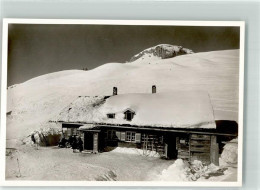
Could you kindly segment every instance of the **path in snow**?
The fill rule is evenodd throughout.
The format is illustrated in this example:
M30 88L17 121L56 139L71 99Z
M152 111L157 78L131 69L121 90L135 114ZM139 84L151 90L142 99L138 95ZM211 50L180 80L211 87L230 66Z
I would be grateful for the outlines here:
M108 152L96 154L72 153L72 149L61 149L54 147L50 147L46 148L40 147L40 150L35 150L34 148L26 146L21 146L22 149L12 155L6 157L7 166L6 173L7 180L84 180L88 181L95 180L106 180L129 181L133 181L148 180L157 175L164 169L169 167L174 161L169 161L158 158L149 157L137 155L112 152ZM18 169L17 156L19 159L21 174L21 178L15 177L19 175Z

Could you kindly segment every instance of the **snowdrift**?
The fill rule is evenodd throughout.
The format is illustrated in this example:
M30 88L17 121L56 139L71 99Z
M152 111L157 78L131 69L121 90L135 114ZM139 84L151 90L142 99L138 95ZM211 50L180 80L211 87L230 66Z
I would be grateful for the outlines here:
M115 149L110 152L118 153L129 154L130 154L142 156L151 157L155 157L159 158L160 156L160 154L159 153L155 151L145 150L134 148L118 147L115 148Z
M195 160L190 163L181 159L177 159L174 163L164 170L157 176L154 178L164 181L237 181L237 139L233 139L225 145L222 153L220 159L220 166L216 166L213 164L208 165L204 165L201 161Z
M236 165L238 161L238 139L236 139L238 138L234 139L227 143L224 147L224 149L221 155L220 161L222 165Z
M43 127L39 130L36 130L31 133L32 134L27 136L27 137L22 140L23 144L32 144L33 146L32 138L31 140L31 135L35 135L34 136L37 144L41 146L56 146L60 140L61 134L61 129L45 127Z
M196 181L201 178L208 179L212 175L216 174L217 172L221 175L222 174L223 176L223 169L221 169L213 164L207 165L209 166L203 165L201 161L196 160L191 163L188 163L188 162L181 159L177 159L174 164L173 164L168 168L162 171L162 173L158 176L159 180L166 181Z

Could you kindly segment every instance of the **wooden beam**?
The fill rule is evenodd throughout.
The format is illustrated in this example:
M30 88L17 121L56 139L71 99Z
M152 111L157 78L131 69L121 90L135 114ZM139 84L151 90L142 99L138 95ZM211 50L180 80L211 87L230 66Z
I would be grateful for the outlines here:
M85 150L85 133L82 131L81 131L83 135L82 134L83 138L82 140L83 142L83 150Z
M210 146L205 146L201 147L195 146L191 146L190 149L190 151L195 152L210 152Z
M101 132L101 130L97 130L85 129L78 129L78 131L91 132Z
M232 136L236 137L238 135L234 134L217 133L211 132L195 131L191 130L187 130L171 129L173 128L169 129L165 129L151 128L138 127L128 126L111 125L97 125L101 127L119 128L129 129L142 130L149 130L165 132L183 133L187 133L200 134L212 135L223 136Z
M169 144L165 143L165 157L168 158L168 145Z
M210 146L210 142L212 141L208 140L192 140L191 143L191 145L206 145Z
M214 135L212 135L211 138L210 154L210 159L211 163L216 164L214 165L219 166L219 147L217 141L217 137Z
M149 130L165 132L185 133L202 134L212 135L223 136L231 136L236 137L239 135L235 134L222 133L216 132L200 131L190 130L186 130L170 128L168 129L162 128L148 127L144 127L140 126L140 127L133 126L115 125L110 125L94 123L78 122L73 123L71 122L63 122L61 123L68 124L73 124L80 125L89 124L93 124L97 126L104 127L122 128L128 129L145 130Z
M93 136L93 152L96 153L98 152L98 133L94 133Z

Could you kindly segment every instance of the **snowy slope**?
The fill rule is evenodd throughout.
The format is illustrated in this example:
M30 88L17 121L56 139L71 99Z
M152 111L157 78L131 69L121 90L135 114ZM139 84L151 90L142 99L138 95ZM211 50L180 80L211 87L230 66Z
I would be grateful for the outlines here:
M118 94L133 93L151 93L151 86L155 84L157 87L157 92L164 92L180 90L199 90L208 91L212 102L216 119L224 119L237 120L238 102L238 88L239 50L227 50L225 51L219 51L200 53L178 56L173 58L156 60L137 60L133 62L125 64L117 63L109 63L92 70L87 71L77 70L63 71L40 76L8 89L8 100L7 111L12 111L12 114L7 116L7 139L14 139L26 136L33 130L48 126L49 128L48 120L56 115L65 107L79 96L111 95L113 86L118 87Z

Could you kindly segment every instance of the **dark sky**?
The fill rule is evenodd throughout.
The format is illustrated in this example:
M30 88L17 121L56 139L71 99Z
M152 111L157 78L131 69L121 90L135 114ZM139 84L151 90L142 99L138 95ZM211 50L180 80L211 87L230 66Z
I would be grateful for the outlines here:
M82 69L86 67L92 69L107 62L127 62L132 56L149 47L165 43L167 44L178 45L191 49L195 52L202 52L218 50L233 49L239 49L239 27L207 27L175 26L123 26L101 25L61 25L9 24L8 49L8 86L14 84L23 82L37 76L48 73L62 70L75 69Z

